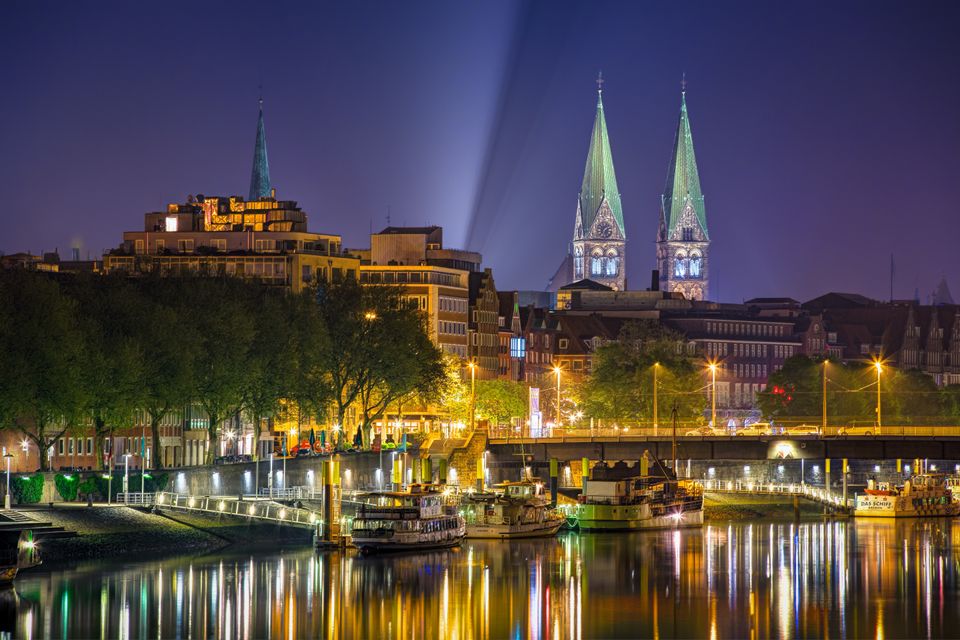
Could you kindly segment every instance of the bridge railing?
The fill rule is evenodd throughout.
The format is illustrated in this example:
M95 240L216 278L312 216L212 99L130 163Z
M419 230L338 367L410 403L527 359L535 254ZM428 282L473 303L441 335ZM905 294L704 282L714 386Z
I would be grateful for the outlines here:
M723 493L734 493L772 495L793 495L802 496L819 502L841 506L853 507L854 499L848 497L845 502L842 496L824 488L802 483L787 483L761 482L745 480L712 480L702 480L704 491Z
M117 494L116 502L119 504L130 505L150 505L154 504L156 493L152 492L132 492L122 493L123 492Z
M828 426L825 430L815 425L787 427L762 427L715 428L690 425L678 427L676 433L678 439L730 438L751 437L822 438L874 437L960 437L960 426L944 425L925 425L863 426ZM669 439L673 437L673 428L668 426L626 426L622 427L585 428L550 427L534 430L527 428L520 430L514 427L492 427L489 432L489 439L499 441L539 441L572 442L596 439L629 441L653 437Z
M291 525L297 525L313 527L320 521L320 513L312 510L284 505L266 500L240 500L235 497L225 496L194 496L167 492L157 493L155 502L156 506L184 510L236 516Z

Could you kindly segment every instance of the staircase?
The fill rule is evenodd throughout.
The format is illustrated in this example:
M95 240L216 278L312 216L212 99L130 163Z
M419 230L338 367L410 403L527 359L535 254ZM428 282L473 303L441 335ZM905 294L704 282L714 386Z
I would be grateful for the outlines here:
M17 531L25 529L31 530L37 543L45 540L60 539L76 537L76 532L67 530L63 527L54 525L50 522L37 521L22 511L10 510L0 510L0 531Z

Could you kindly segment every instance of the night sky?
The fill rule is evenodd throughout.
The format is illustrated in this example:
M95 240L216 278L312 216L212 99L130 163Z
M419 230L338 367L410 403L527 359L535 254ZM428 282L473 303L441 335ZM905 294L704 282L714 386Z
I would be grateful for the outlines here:
M368 247L368 232L384 227L389 209L392 224L441 224L447 246L480 250L499 288L542 289L567 250L596 102L594 78L603 69L604 100L629 240L627 258L631 289L648 286L658 213L679 107L681 74L687 73L688 102L712 241L712 297L734 302L755 296L787 295L804 300L833 289L888 298L891 252L896 260L895 297L928 296L943 275L960 299L960 37L960 3L603 2L347 2L324 6L271 3L159 2L79 3L6 0L0 6L0 189L0 252L49 250L79 245L84 256L119 244L122 231L142 228L142 214L196 193L247 195L261 83L271 175L280 197L300 201L314 231L343 234L345 247Z

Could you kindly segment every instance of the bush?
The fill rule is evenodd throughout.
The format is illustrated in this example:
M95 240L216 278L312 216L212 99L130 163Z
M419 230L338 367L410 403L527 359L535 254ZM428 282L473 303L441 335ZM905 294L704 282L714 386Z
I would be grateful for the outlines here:
M39 473L32 476L24 476L13 479L11 486L11 491L18 504L26 504L39 503L42 497L43 492L44 478L43 474Z
M89 477L78 484L77 493L84 498L96 496L100 498L95 477Z
M80 483L78 476L74 475L57 474L54 479L57 492L64 501L71 502L76 500Z

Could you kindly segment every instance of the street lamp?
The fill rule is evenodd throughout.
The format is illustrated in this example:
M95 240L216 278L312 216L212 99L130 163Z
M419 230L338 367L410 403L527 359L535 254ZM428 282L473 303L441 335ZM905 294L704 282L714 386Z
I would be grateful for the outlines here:
M711 426L716 429L716 382L717 362L708 362L708 368L711 373Z
M471 381L470 419L470 432L473 433L475 429L475 379L476 363L472 361L468 363L468 368L470 369Z
M123 488L125 498L124 499L124 503L127 504L129 503L129 460L131 456L130 452L123 455L124 459L124 467L125 465Z
M877 375L877 404L876 408L877 420L877 435L880 435L882 427L881 400L881 374L883 369L882 362L879 358L873 360Z
M660 364L656 361L653 365L653 422L654 436L657 436L658 422L658 412L657 397L658 377L657 375Z
M558 365L554 365L553 370L556 376L556 383L557 387L556 392L556 425L559 429L561 422L561 416L560 412L561 400L561 374L562 368Z
M6 492L4 500L4 507L7 511L11 508L10 489L10 483L11 461L14 456L10 453L5 453L3 457L6 459Z
M827 377L826 373L827 371L828 359L825 358L823 362L822 381L822 421L821 436L826 435L827 423Z

